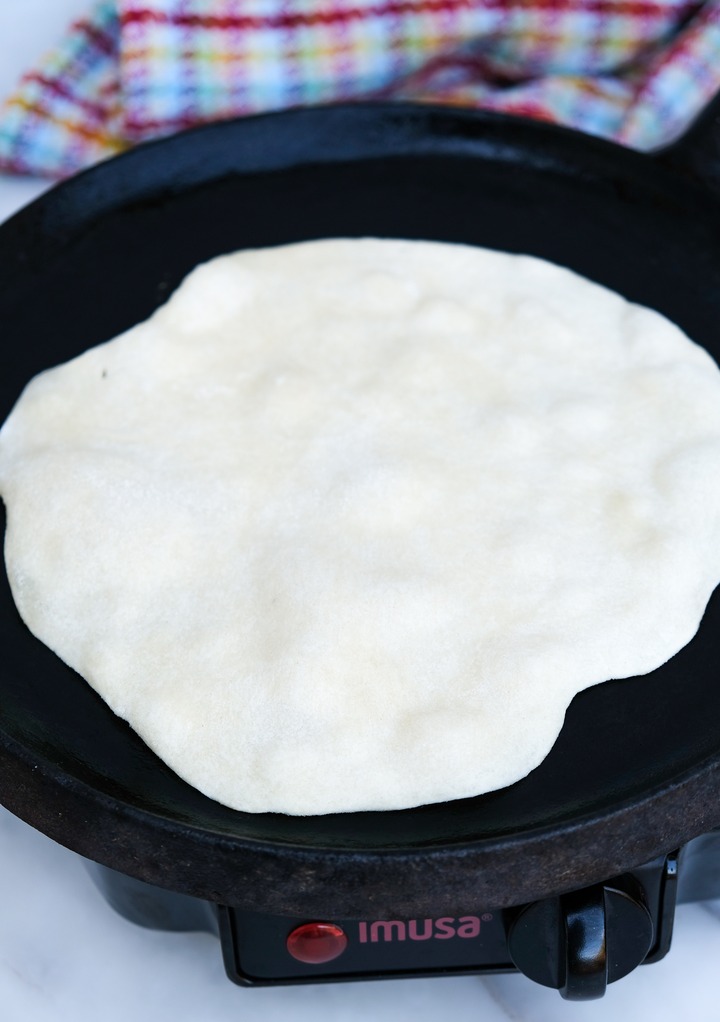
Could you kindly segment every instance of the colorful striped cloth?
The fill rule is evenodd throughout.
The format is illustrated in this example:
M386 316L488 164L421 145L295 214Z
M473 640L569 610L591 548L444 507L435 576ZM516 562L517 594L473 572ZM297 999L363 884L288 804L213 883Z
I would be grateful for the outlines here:
M720 0L434 0L105 0L70 30L55 52L25 78L0 110L0 170L63 177L140 141L164 135L189 126L234 115L331 102L381 98L468 105L551 120L642 149L652 148L676 136L720 88Z

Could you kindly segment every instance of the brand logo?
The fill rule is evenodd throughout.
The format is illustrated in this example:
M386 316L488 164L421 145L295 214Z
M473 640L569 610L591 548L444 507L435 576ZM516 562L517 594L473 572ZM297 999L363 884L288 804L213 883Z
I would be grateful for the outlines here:
M455 937L469 939L479 936L481 929L481 918L473 915L458 917L443 917L436 919L428 918L420 920L413 919L405 921L397 920L378 920L370 922L363 921L358 924L359 943L368 943L400 941L423 941L432 939L447 940ZM486 922L492 918L488 913L481 917Z

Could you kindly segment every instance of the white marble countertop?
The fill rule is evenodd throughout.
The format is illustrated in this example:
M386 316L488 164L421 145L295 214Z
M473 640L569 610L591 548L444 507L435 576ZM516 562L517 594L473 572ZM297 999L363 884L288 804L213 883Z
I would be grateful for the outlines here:
M167 1018L179 1022L229 1022L238 1018L268 1022L316 1022L320 1016L335 1022L406 1020L475 1019L491 1022L583 1022L592 1020L674 1022L682 1015L696 1022L717 1022L720 1016L715 987L715 967L720 958L720 901L678 907L673 948L662 962L639 969L610 989L603 1000L584 1004L564 1003L558 995L517 975L393 981L251 989L238 988L225 979L218 940L206 934L167 934L138 928L114 913L95 890L79 858L0 809L0 1017L5 1022L149 1022ZM0 97L9 91L21 71L27 68L51 45L71 18L87 11L89 0L0 0ZM0 221L41 192L47 183L0 177Z

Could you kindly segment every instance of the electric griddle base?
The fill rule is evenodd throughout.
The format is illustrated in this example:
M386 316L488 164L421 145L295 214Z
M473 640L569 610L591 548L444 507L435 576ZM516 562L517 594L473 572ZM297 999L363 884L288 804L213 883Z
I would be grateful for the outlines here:
M658 962L670 949L676 903L720 897L720 829L690 841L682 849L658 857L604 883L528 905L494 911L469 903L464 913L420 919L393 917L357 919L321 919L260 913L161 889L86 859L90 875L108 903L126 919L141 926L168 931L207 931L220 938L227 976L235 983L247 986L515 972L520 971L544 985L560 989L565 997L578 1000L601 996L607 983L623 977L636 965Z

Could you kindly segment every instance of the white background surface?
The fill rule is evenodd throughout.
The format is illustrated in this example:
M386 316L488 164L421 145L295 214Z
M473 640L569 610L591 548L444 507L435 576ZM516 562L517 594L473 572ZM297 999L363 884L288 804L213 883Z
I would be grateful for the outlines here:
M140 929L113 913L93 887L79 858L0 809L0 1019L4 1022L117 1022L131 1018L137 1022L229 1022L233 1020L276 1022L359 1022L463 1020L530 1022L626 1022L653 1018L653 1022L675 1022L681 1016L693 1022L720 1022L720 1002L715 987L720 951L720 902L682 906L677 911L674 944L665 961L639 969L609 990L603 1001L573 1005L520 976L399 981L255 989L236 988L225 979L218 940L206 934L166 934ZM0 97L8 92L21 72L33 65L72 18L88 10L88 0L0 0ZM0 178L0 221L44 189L44 182Z

